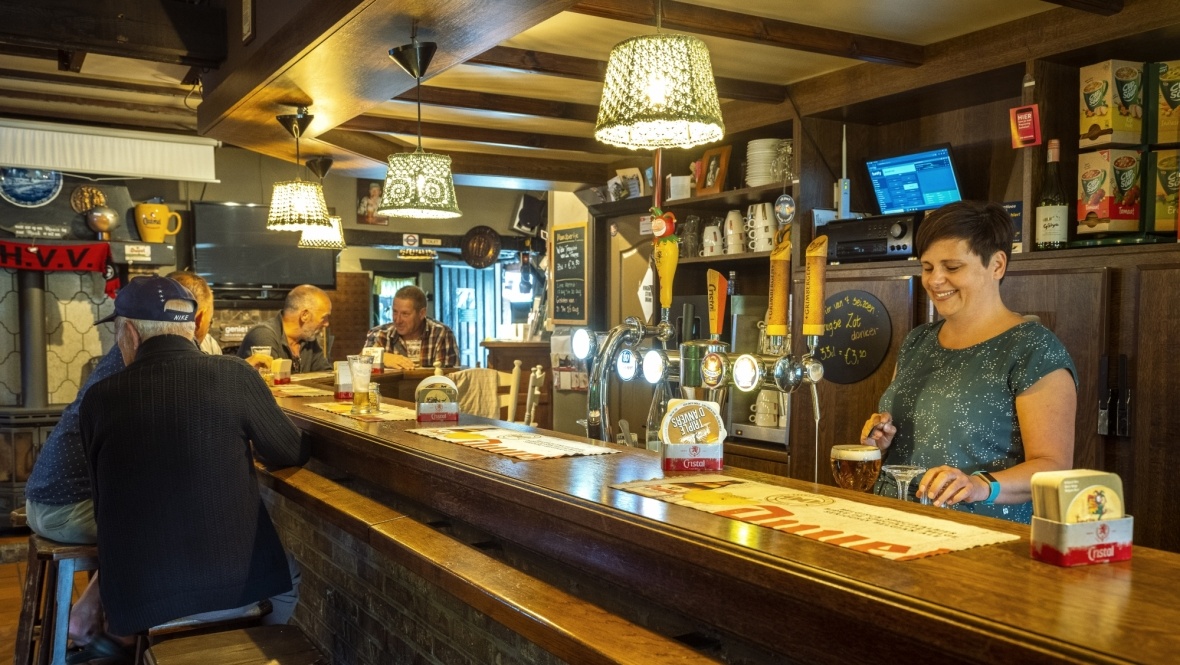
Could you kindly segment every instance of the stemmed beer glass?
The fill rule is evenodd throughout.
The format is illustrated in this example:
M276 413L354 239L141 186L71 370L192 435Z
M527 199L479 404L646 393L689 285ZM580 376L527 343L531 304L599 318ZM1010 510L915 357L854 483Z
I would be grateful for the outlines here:
M903 501L908 501L908 486L912 479L928 471L925 467L914 465L906 465L896 464L894 465L885 465L882 469L896 481L898 498ZM928 504L929 500L925 498L921 499L921 504Z
M837 485L843 488L863 492L870 491L878 477L882 462L880 450L876 446L856 444L834 445L830 453L832 475Z

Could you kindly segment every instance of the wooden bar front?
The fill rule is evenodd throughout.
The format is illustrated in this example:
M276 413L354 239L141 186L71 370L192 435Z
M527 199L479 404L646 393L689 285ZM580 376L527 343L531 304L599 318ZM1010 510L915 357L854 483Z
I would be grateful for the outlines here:
M326 465L628 591L635 599L692 615L717 630L782 655L783 661L812 662L1168 662L1180 644L1174 629L1180 622L1180 555L1137 547L1130 562L1066 569L1031 560L1026 526L730 468L725 473L803 490L918 512L1019 535L1017 541L905 562L895 562L611 489L611 484L662 477L657 454L625 447L617 454L525 462L407 433L413 422L368 424L310 409L299 399L279 400L298 426L312 434L313 456ZM486 422L464 416L463 423Z

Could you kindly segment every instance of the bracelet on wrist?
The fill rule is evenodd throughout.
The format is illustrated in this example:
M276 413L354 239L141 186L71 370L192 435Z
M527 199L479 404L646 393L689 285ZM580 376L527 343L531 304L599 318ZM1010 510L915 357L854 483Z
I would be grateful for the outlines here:
M989 490L988 496L981 502L985 505L993 505L998 498L1001 492L1001 488L1000 484L991 473L984 471L976 471L971 475L978 476L988 484Z

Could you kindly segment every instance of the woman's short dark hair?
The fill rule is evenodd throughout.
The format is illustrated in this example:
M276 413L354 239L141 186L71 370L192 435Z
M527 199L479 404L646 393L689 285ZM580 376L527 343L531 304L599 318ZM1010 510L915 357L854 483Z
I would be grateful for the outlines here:
M920 257L936 241L947 239L960 239L966 241L971 252L979 256L983 265L987 266L992 256L997 252L1003 252L1006 260L1010 260L1014 234L1013 222L1001 205L991 202L961 201L946 205L934 211L920 223L915 244L916 255Z

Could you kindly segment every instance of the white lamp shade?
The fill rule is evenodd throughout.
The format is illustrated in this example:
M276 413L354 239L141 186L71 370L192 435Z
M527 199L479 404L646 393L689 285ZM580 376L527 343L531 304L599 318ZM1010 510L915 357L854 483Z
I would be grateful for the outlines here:
M342 232L341 216L329 216L330 225L307 227L303 229L298 247L316 249L333 249L342 250L346 248Z
M319 183L296 180L275 183L272 195L266 229L278 231L299 231L309 228L330 226L328 209L324 197L322 188Z
M388 157L388 167L381 202L376 214L383 216L438 219L459 217L462 213L458 208L451 170L451 160L449 156L419 151L393 154Z
M699 39L685 35L657 34L631 38L615 46L610 53L594 136L601 142L630 149L687 148L720 140L725 134L708 47Z

